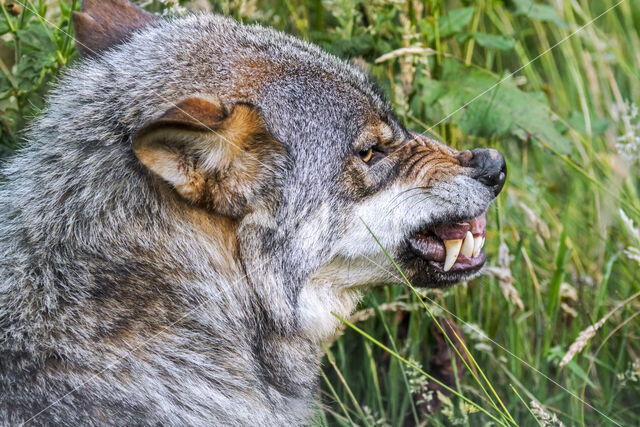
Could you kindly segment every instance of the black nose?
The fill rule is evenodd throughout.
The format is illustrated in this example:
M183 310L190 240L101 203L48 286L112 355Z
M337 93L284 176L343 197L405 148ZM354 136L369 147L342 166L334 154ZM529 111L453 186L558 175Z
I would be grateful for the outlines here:
M471 151L466 150L460 153L458 158L462 166L468 167L473 170L471 176L493 190L495 196L497 196L504 186L506 179L507 169L505 160L503 156L499 151L492 149L475 149Z

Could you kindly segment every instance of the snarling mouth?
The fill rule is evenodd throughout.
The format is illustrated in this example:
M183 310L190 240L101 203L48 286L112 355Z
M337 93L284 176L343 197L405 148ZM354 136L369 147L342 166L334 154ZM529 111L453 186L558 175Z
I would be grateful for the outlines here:
M415 255L427 262L432 268L441 273L453 273L470 274L476 272L484 265L486 257L482 249L485 241L486 231L486 216L482 215L469 221L450 224L439 224L427 229L422 230L409 239L410 246Z

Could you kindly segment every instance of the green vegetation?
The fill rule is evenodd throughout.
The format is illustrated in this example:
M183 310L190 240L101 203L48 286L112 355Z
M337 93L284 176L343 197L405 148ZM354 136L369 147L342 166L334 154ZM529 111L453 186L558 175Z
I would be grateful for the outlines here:
M471 1L449 0L238 0L193 2L245 22L260 22L313 41L339 56L354 60L378 79L405 125L419 132L429 132L454 147L496 147L506 154L509 170L508 185L488 214L487 254L489 267L482 277L454 288L437 291L414 290L409 286L392 285L367 293L358 313L345 321L345 333L326 349L316 424L343 425L484 424L555 425L554 416L566 425L640 425L640 211L638 167L640 163L640 119L636 105L640 104L640 0L485 0ZM81 1L27 1L1 2L0 33L4 42L0 48L0 149L5 154L16 148L23 125L43 106L42 96L52 78L75 56L68 13ZM181 13L174 1L139 2L164 14ZM444 381L451 390L448 397L435 391L435 380ZM405 283L399 271L397 283Z

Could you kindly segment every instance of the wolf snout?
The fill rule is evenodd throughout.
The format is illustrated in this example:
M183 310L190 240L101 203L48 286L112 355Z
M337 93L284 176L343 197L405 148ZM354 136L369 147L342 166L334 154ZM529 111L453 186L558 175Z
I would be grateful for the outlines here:
M471 151L466 150L459 153L458 158L461 165L472 169L471 177L477 180L491 189L496 197L499 194L505 184L507 171L506 163L504 157L499 151L492 149L475 149Z

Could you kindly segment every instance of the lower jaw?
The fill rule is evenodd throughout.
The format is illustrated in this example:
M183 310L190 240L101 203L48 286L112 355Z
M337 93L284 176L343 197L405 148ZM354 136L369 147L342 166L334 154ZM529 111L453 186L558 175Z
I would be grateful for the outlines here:
M402 250L398 258L400 267L404 271L412 286L424 288L444 288L449 287L463 281L470 280L475 277L481 272L486 260L485 254L481 252L478 257L474 258L473 266L466 263L455 263L450 270L446 272L444 270L444 263L437 261L424 259L418 255L407 245L406 249Z
M471 275L480 270L481 270L485 263L486 259L484 252L480 252L478 256L474 258L467 258L461 255L458 258L449 271L445 272L444 269L444 262L430 260L426 260L432 268L439 272L444 274L451 273L460 273L464 274L467 273Z

